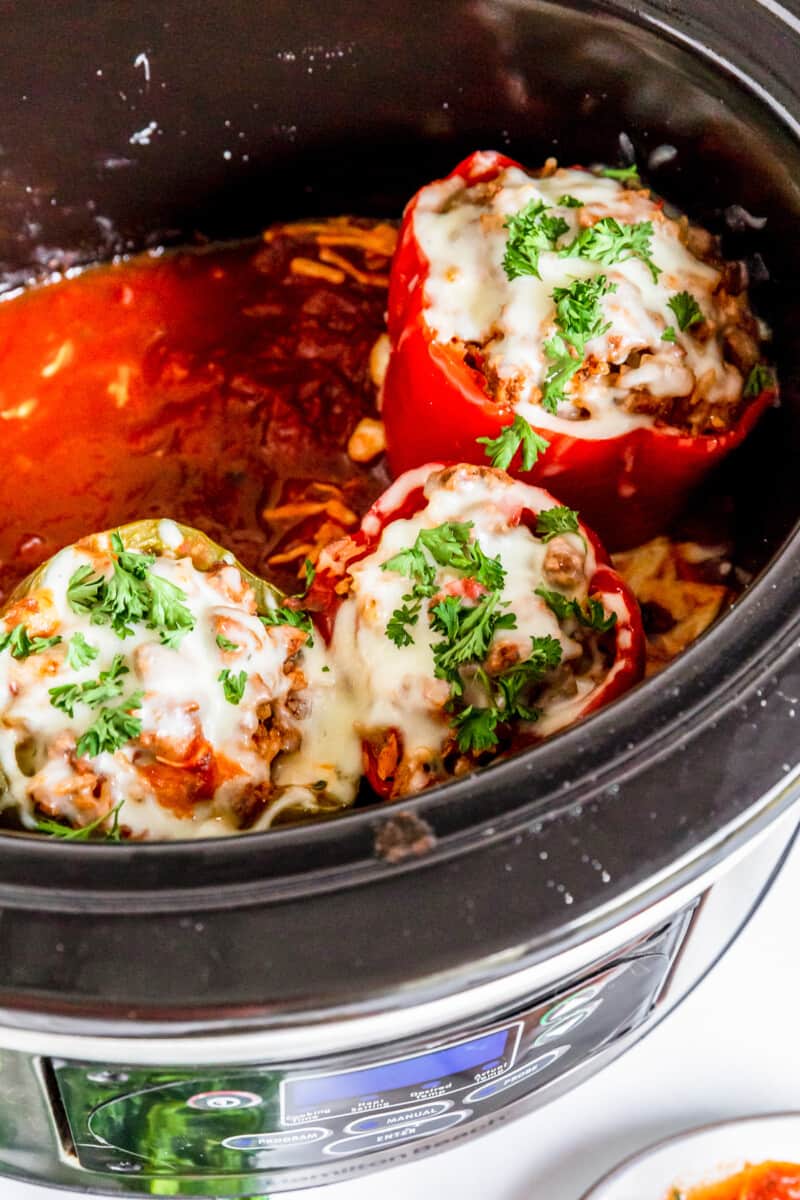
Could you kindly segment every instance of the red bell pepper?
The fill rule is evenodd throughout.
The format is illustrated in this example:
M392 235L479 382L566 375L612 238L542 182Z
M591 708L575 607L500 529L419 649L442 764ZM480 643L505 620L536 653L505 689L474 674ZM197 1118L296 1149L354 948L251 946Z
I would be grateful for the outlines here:
M433 473L447 469L443 463L430 463L406 472L391 484L366 513L356 533L323 549L306 605L325 618L316 622L323 631L332 630L338 608L347 595L350 566L377 550L384 529L395 520L411 518L428 504L424 487ZM608 633L601 636L610 663L605 679L594 688L574 715L577 721L621 695L644 677L646 647L639 606L627 585L610 564L607 553L596 535L581 522L579 528L593 561L588 581L588 595L600 601L606 613L616 613L616 622ZM400 763L404 750L401 730L395 729L371 730L362 743L365 775L375 791L387 799L403 793L395 791L394 771L387 772L380 759L388 746L388 759ZM539 511L559 503L545 489L528 487L524 507L516 502L508 510L509 528L522 523L534 531ZM539 741L534 729L523 741L514 740L512 750ZM484 465L479 468L494 476L507 478L504 473ZM432 773L426 783L443 782Z
M519 451L509 467L513 476L554 489L562 501L585 514L613 550L638 545L663 529L684 505L689 494L713 466L744 440L777 393L770 387L748 402L737 423L724 434L690 435L658 421L610 438L585 438L544 427L535 428L551 445L527 473L521 469ZM437 342L425 319L425 285L429 264L414 234L414 214L419 198L418 192L405 211L390 278L388 325L392 348L384 385L382 410L392 471L399 474L419 464L438 459L486 463L485 448L476 439L496 437L514 418L514 410L491 399L481 373L468 365L456 347ZM506 169L520 164L496 152L476 152L459 164L448 178L461 177L467 186L489 181Z

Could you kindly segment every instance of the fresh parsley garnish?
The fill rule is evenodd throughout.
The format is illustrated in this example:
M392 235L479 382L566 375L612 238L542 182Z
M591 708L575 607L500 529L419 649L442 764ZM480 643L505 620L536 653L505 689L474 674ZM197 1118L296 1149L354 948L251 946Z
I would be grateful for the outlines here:
M482 662L486 655L494 635L499 629L516 629L516 617L514 613L501 611L508 606L501 601L501 592L494 591L482 598L476 605L469 607L462 603L449 609L445 618L441 609L441 602L432 608L433 617L443 624L449 620L449 632L446 640L433 644L434 672L436 677L448 680L457 694L461 694L463 687L458 672L460 667L470 662Z
M560 592L548 590L542 586L536 589L536 594L540 596L560 621L572 618L581 625L601 633L607 633L615 626L617 618L615 613L606 614L601 602L595 597L588 598L585 609L576 598L569 598Z
M491 559L471 537L472 522L450 522L419 533L413 546L399 552L382 565L382 569L400 573L414 581L411 590L403 598L404 604L393 612L385 633L399 648L411 644L425 602L437 596L436 563L463 571L468 577L479 578L487 591L475 602L458 595L443 595L425 610L430 629L439 638L431 644L435 676L448 682L451 696L446 706L460 751L479 754L493 747L499 739L496 728L515 719L534 721L539 716L532 693L547 673L561 662L562 648L557 637L532 637L530 657L490 677L483 665L497 632L517 628L517 617L502 598L506 573L498 557ZM549 510L537 532L546 540L560 532L577 532L577 514L563 505ZM470 678L479 683L490 702L486 705L464 704L465 685Z
M110 818L112 819L111 827L104 833L104 841L120 842L119 813L126 801L122 800L108 813L100 816L85 826L74 828L48 818L39 819L36 825L37 831L66 840L79 841L88 841L93 833L105 822Z
M240 647L235 643L226 638L222 634L218 634L215 639L217 645L222 651L231 653L237 651Z
M602 297L616 290L616 285L610 284L604 274L590 279L576 279L566 287L555 287L552 297L556 305L556 334L545 343L544 349L550 361L546 371L541 401L547 411L556 414L559 403L564 400L566 384L583 365L586 343L593 338L600 336L610 328L610 322L603 322Z
M530 657L507 668L494 678L493 682L502 699L501 709L504 719L508 720L512 717L528 720L535 720L539 711L530 704L528 699L531 688L540 683L544 676L560 664L562 656L562 646L558 639L550 635L532 637L532 647Z
M158 629L163 643L175 649L195 624L194 615L184 603L186 596L182 590L163 577L153 573L151 569L156 560L154 556L126 550L120 534L116 530L111 536L111 545L115 556L111 577L95 573L91 565L83 564L72 574L67 589L67 601L75 613L89 616L93 624L111 626L120 638L131 637L135 623L145 623L149 629Z
M144 692L137 691L115 708L105 707L101 709L95 721L84 733L78 741L76 749L79 756L94 757L105 752L113 752L142 732L142 720L132 715L131 710L140 708Z
M386 628L386 635L400 648L412 644L414 638L408 630L417 624L423 601L433 596L436 589L434 563L461 571L475 580L488 590L501 589L505 579L505 572L499 557L493 558L486 555L479 543L469 540L473 522L448 522L439 526L420 531L413 546L400 552L382 564L381 569L404 575L413 581L412 589L402 597L404 603L393 612ZM431 622L434 626L436 609L455 598L449 597L432 609Z
M635 224L621 223L612 217L605 217L580 232L572 242L561 250L561 257L580 257L608 266L636 257L645 263L656 283L661 271L652 260L652 248L653 226L651 221L643 221Z
M316 568L310 559L306 558L304 561L304 573L306 584L304 594L307 594L311 587L316 576Z
M561 207L574 208L583 207L583 202L571 194L563 194L557 201L557 205Z
M672 343L676 343L677 334L675 328L671 325L666 327L661 336L661 341Z
M247 673L243 670L236 674L232 673L229 668L225 668L218 674L218 681L222 682L225 699L230 703L234 705L238 705L243 697L248 677Z
M626 184L638 183L640 179L639 171L635 163L629 166L621 168L613 168L607 167L600 169L599 174L603 177L614 179Z
M313 624L309 614L299 609L295 609L285 604L277 607L268 613L259 615L261 622L268 627L288 625L301 629L307 634L305 645L309 648L313 647Z
M773 370L765 364L757 363L752 368L747 378L744 389L744 398L758 397L764 390L775 388L775 378Z
M562 217L549 213L544 201L532 199L517 213L506 219L505 226L509 232L502 265L509 280L526 275L532 275L539 278L539 256L541 251L554 249L559 238L569 231L569 225Z
M159 629L161 642L175 649L182 638L194 628L195 618L190 609L182 602L186 600L186 594L177 586L165 578L152 572L148 576L150 592L150 604L148 628Z
M408 627L417 625L421 605L421 601L413 601L410 606L406 603L394 610L391 617L386 626L386 636L399 648L413 644L413 637L408 631Z
M87 642L82 633L77 632L69 640L67 651L67 663L74 670L78 670L88 665L97 658L99 651L96 647Z
M530 471L540 455L548 449L550 443L535 431L524 417L517 413L512 423L504 428L496 438L482 437L477 439L478 443L486 445L486 454L494 467L506 470L519 449L521 468L525 471Z
M498 710L493 707L477 707L469 705L453 717L452 724L456 732L457 743L462 753L472 753L479 754L493 748L499 740L496 731L500 719Z
M578 512L566 506L558 506L538 512L535 532L543 541L548 542L555 536L566 533L579 533Z
M11 630L0 635L0 652L9 649L12 657L23 660L34 654L38 654L47 649L60 643L63 639L58 635L47 638L38 636L30 637L27 628L24 624L18 624Z
M687 291L681 291L668 300L668 306L674 314L681 331L685 331L693 325L705 319L703 313L694 297Z
M116 654L108 669L100 673L98 679L75 684L60 685L49 689L50 701L52 706L66 713L71 719L74 715L74 707L76 703L84 703L91 707L97 707L121 695L123 688L123 677L129 673L129 668L126 664L122 655Z
M550 671L560 664L563 649L557 638L547 635L531 638L532 648L529 658L511 666L491 679L483 672L482 681L493 702L485 707L470 705L454 716L452 723L455 729L458 746L462 753L481 753L494 747L498 741L497 726L514 720L535 721L539 715L539 709L531 702L533 691Z
M70 579L67 589L67 600L73 611L82 615L88 614L100 601L105 589L106 581L104 576L95 573L90 564L84 564L76 569Z

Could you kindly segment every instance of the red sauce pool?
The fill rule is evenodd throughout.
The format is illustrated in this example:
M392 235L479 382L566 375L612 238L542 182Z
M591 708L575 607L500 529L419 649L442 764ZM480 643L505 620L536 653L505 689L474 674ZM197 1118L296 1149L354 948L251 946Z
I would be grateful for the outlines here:
M298 257L317 262L318 238L304 231L273 234L268 241L141 257L116 265L90 268L78 277L35 288L0 303L0 420L4 465L0 480L0 602L34 566L82 535L148 516L167 515L198 527L237 554L248 567L292 591L305 554L272 564L275 552L310 542L324 521L328 538L344 532L387 481L381 459L369 468L353 463L345 453L348 439L362 415L374 414L375 390L368 369L369 353L384 324L386 257L356 245L338 249L355 272L323 265L324 278L296 269ZM273 510L296 500L301 504L278 515Z

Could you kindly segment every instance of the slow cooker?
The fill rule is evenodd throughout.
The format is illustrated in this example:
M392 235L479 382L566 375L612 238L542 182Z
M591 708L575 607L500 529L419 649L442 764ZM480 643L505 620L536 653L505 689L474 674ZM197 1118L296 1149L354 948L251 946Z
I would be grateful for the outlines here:
M394 806L360 809L333 821L207 843L65 845L19 834L0 842L0 1171L7 1176L102 1195L240 1196L335 1181L472 1137L572 1086L631 1045L687 993L734 937L777 870L793 835L800 782L795 735L800 694L800 582L795 471L800 435L797 346L800 196L796 67L800 6L769 0L612 0L596 4L514 0L302 4L175 0L57 4L3 5L0 149L0 257L7 287L145 246L253 234L272 219L348 211L395 216L413 190L479 144L505 150L524 161L639 160L661 193L734 241L760 285L755 302L772 327L783 400L725 472L739 534L738 556L754 577L733 610L659 676L560 737L506 763Z

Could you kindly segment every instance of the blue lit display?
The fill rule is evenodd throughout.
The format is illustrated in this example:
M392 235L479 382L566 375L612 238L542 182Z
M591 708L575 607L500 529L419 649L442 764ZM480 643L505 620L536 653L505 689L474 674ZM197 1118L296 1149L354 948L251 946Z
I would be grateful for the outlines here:
M409 1088L434 1087L466 1072L471 1075L502 1061L506 1052L509 1029L500 1029L471 1040L405 1059L374 1065L351 1071L284 1081L283 1089L284 1114L289 1118L331 1105L337 1108L343 1103L369 1099Z

